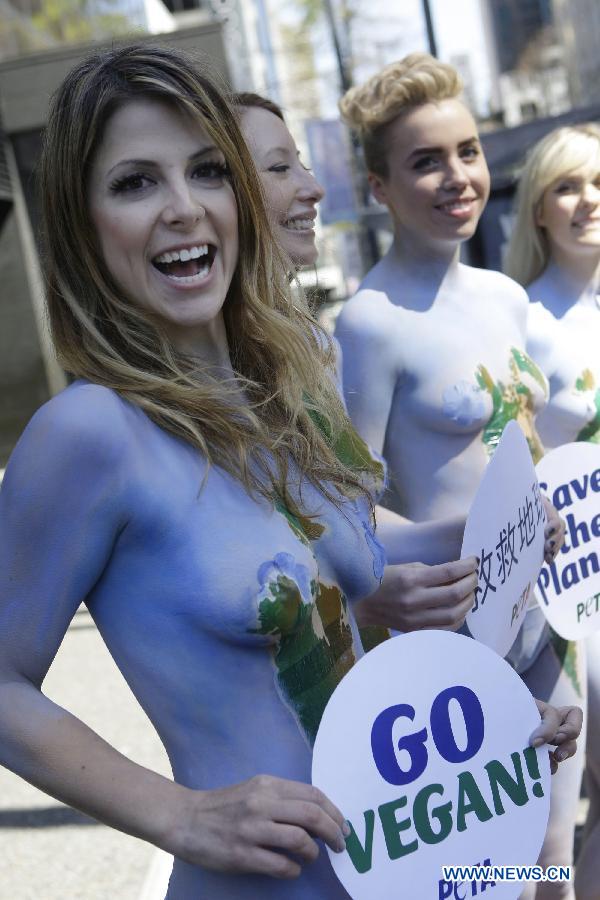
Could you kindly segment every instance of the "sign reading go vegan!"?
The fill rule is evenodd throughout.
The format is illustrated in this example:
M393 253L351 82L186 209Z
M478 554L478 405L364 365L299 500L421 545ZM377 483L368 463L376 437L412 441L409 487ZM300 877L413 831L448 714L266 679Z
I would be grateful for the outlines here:
M549 764L546 749L528 748L528 737L540 721L536 705L524 684L507 663L487 647L467 637L442 631L423 631L403 635L384 642L362 658L337 687L323 715L314 748L312 780L342 811L352 828L343 854L329 853L335 872L354 900L380 900L403 896L443 900L453 894L454 885L442 881L441 865L506 865L535 863L543 840L549 809ZM518 897L519 884L487 883L490 900Z

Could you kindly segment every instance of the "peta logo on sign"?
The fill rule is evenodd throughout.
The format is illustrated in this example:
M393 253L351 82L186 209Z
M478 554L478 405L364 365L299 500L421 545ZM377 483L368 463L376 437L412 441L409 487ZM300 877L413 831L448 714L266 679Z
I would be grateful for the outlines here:
M436 899L447 885L440 881L441 865L470 865L493 856L494 864L535 863L543 840L549 808L549 764L546 750L528 748L528 736L539 723L539 713L527 688L507 663L488 648L465 636L443 631L421 631L396 637L371 650L342 680L326 708L315 743L313 759L313 782L339 806L351 827L344 854L329 854L334 870L354 900L382 900L403 895L400 886L406 885L406 896ZM494 898L517 898L518 885L496 884Z

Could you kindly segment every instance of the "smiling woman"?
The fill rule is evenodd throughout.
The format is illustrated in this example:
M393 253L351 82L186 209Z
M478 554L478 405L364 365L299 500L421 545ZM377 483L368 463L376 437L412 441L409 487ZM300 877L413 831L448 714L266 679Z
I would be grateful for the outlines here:
M549 449L574 441L588 441L600 445L600 302L600 127L593 123L555 129L532 149L525 164L518 187L515 222L505 261L506 270L526 287L530 300L527 330L528 350L549 376L550 401L539 417L540 434ZM600 879L600 668L600 634L596 632L587 639L589 704L586 767L586 783L590 804L584 844L577 866L576 893L581 900L591 900L597 896Z
M150 97L131 100L115 111L108 122L101 145L92 162L89 178L89 209L103 257L120 289L137 305L155 314L176 347L193 349L195 355L213 356L216 362L227 362L227 344L222 311L238 259L237 205L222 151L213 144L202 127L163 100Z
M525 353L527 298L521 287L500 273L475 269L459 261L460 246L473 235L488 198L490 179L474 119L461 98L461 82L455 69L425 54L413 54L384 68L365 84L351 89L340 102L342 115L361 137L373 195L388 207L394 224L394 241L387 255L368 273L357 294L344 305L335 331L343 353L343 382L349 413L361 436L389 462L391 486L385 503L397 512L417 522L467 514L487 464L508 421L515 419L523 429L535 462L544 452L534 421L546 401L548 386L543 373ZM541 609L532 606L508 658L535 695L561 703L577 702L585 687L582 647L550 638ZM553 807L541 858L548 863L571 863L582 758L553 783ZM561 544L559 517L549 504L551 518L546 531L546 559L551 561ZM573 897L570 885L540 885L536 897Z
M314 227L317 214L316 205L323 197L324 191L311 172L300 160L300 155L293 138L286 125L280 108L271 101L252 93L240 93L233 96L233 101L241 111L240 124L254 159L265 197L266 205L274 227L275 234L282 248L296 266L312 265L317 258Z
M51 104L42 168L49 317L57 354L74 381L35 415L10 460L0 495L0 754L2 762L53 795L124 831L154 843L177 857L168 893L173 899L344 897L315 839L342 851L345 823L339 810L310 784L310 743L330 692L363 650L348 602L377 590L382 552L373 534L371 489L382 470L351 431L334 384L329 340L288 288L288 262L274 245L254 167L229 103L190 59L169 49L131 45L92 56L71 72ZM38 690L71 619L85 600L115 660L166 745L176 781L171 782L128 761ZM336 446L341 433L357 452L343 458Z

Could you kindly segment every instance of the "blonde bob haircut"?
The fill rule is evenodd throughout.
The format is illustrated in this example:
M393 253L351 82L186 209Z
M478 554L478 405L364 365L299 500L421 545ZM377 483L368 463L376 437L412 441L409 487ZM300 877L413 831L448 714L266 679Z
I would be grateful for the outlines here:
M549 133L533 148L522 171L516 197L515 220L504 263L506 273L524 286L528 285L542 273L550 261L550 247L544 228L538 224L538 214L545 192L563 178L575 176L596 178L600 170L600 126L589 123L579 125L562 127Z
M198 448L208 461L220 466L243 484L249 494L289 501L286 489L290 462L326 496L335 498L328 485L361 492L359 473L336 456L336 436L349 427L332 375L334 361L331 341L309 314L302 298L292 301L286 263L272 237L255 168L240 131L235 113L212 79L193 58L171 48L138 43L102 51L87 58L70 72L51 103L41 166L47 300L50 327L59 362L69 374L110 388L143 410L156 424ZM110 116L123 105L148 96L167 103L200 125L225 157L238 211L239 258L222 311L235 378L219 380L207 365L179 353L160 329L160 322L127 295L112 278L102 254L88 208L87 185L91 165Z
M363 85L350 88L342 98L339 104L342 117L346 124L358 133L363 147L367 170L383 178L388 177L388 143L386 139L386 126L406 111L427 103L458 98L462 93L463 85L458 72L450 65L440 62L431 55L423 53L414 53L385 67Z

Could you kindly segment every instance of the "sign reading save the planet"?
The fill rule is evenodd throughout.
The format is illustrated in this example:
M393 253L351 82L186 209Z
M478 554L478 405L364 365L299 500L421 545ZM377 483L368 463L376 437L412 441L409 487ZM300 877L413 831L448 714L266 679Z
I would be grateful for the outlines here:
M600 446L592 443L579 442L564 445L548 453L538 464L537 469L540 485L565 521L565 541L556 559L550 565L544 564L539 575L536 592L538 602L554 630L564 638L572 640L584 637L600 628Z
M533 600L533 589L543 561L544 533L546 518L535 469L526 440L520 427L515 421L510 421L505 428L496 450L487 467L470 510L465 528L461 557L476 555L480 560L474 604L467 616L466 623L473 637L491 647L501 656L506 656L517 636L528 607Z
M362 657L336 688L325 710L314 746L312 780L340 809L352 829L343 854L329 853L336 874L353 900L386 900L401 897L437 900L454 896L454 884L442 879L442 865L535 865L542 844L549 811L550 776L547 748L531 749L527 739L541 719L534 701L521 679L503 659L484 645L462 635L443 631L418 631L387 640ZM486 882L489 900L506 900L518 897L522 884Z

